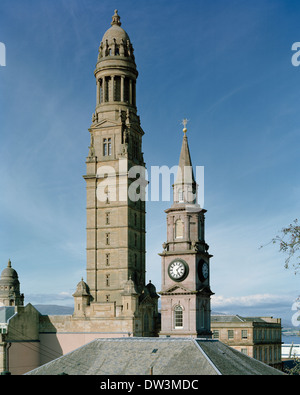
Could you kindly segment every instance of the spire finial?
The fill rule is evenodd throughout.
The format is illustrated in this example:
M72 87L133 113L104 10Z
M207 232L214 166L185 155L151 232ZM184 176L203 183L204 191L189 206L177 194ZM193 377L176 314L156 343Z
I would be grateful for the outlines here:
M111 26L112 24L112 26L115 25L121 26L120 17L118 14L118 10L116 9L115 8L114 14L112 18Z
M11 265L11 260L9 258L7 267L9 267L10 269Z
M186 136L187 129L186 126L188 122L188 119L186 118L184 118L182 122L183 127L184 125L183 131Z

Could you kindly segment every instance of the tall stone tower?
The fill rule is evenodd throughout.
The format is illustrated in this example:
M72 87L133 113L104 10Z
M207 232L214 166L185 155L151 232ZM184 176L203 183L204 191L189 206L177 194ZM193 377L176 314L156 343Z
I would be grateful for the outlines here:
M145 201L143 197L146 184L134 187L145 167L142 150L142 137L144 133L141 127L136 105L136 83L138 72L136 67L133 46L127 33L123 29L116 9L110 27L105 33L100 44L97 63L94 73L96 80L96 107L92 117L92 124L90 128L90 145L86 165L87 215L87 281L80 282L74 295L75 301L74 317L86 316L88 309L89 314L112 318L125 317L134 321L132 332L138 335L151 335L155 332L157 312L157 295L153 284L145 285Z
M211 337L210 322L210 296L213 294L210 289L209 274L209 261L211 256L208 252L208 246L205 241L205 215L206 211L197 204L197 185L195 181L185 127L176 181L173 186L173 205L167 211L167 242L163 244L164 251L160 254L162 261L161 315L161 329L160 336L174 336Z

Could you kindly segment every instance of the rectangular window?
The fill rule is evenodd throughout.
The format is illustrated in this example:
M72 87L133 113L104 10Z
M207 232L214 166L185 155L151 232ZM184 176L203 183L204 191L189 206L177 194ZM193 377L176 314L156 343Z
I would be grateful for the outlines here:
M267 362L268 354L268 350L265 346L264 353L264 362Z
M247 348L242 348L241 350L241 354L242 353L246 355L248 355L248 351Z
M110 245L110 233L106 233L106 245Z
M108 252L106 255L106 266L109 266L110 264L110 255Z
M182 307L178 305L178 306L175 307L174 311L174 315L175 323L174 321L175 327L175 329L182 329L183 327L183 311Z
M258 349L254 348L253 352L253 356L256 360L257 358L257 350Z
M107 156L107 139L103 139L103 156Z
M247 330L242 330L241 334L242 332L242 339L247 339L248 337Z
M219 330L214 330L213 333L213 338L215 339L219 339Z
M117 76L115 76L114 94L114 100L117 101L121 101L121 77ZM116 50L117 52L117 47Z
M106 276L106 286L109 286L110 284L110 276L108 273Z
M106 215L106 225L110 224L110 212L107 212Z
M107 80L104 76L104 90L105 100L103 101L108 102L109 100L109 80Z
M234 330L228 330L228 339L234 339Z
M112 155L111 144L111 138L108 138L108 156L111 156Z

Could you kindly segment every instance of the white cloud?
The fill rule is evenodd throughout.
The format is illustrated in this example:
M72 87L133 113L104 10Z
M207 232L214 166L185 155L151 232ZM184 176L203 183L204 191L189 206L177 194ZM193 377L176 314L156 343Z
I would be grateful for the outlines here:
M284 295L272 294L265 293L267 294L257 294L242 296L229 297L225 297L221 295L212 295L212 304L215 308L232 306L259 307L263 305L268 305L272 304L276 305L286 303L292 303L298 295L294 296L289 294Z

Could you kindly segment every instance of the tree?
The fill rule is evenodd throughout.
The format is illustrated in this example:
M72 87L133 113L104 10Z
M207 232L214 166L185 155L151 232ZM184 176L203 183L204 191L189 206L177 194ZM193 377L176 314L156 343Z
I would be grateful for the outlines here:
M296 218L293 223L286 227L282 229L280 234L273 238L271 241L274 244L279 244L279 251L287 254L287 258L285 260L285 268L290 268L291 264L294 268L296 274L300 269L300 255L296 256L300 250L300 227Z

